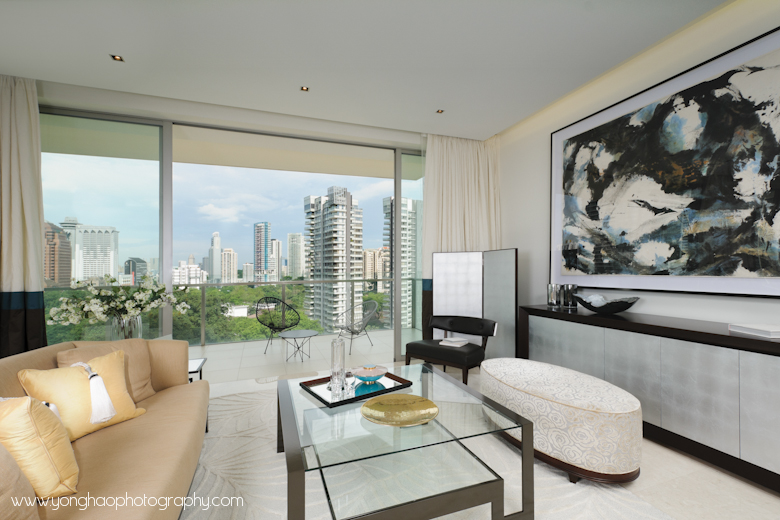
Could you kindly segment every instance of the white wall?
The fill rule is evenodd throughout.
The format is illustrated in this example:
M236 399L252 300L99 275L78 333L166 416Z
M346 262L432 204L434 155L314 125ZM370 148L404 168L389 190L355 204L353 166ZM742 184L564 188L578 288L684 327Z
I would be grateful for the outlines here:
M503 247L517 247L519 255L519 301L521 305L542 304L546 301L546 286L549 275L550 155L550 137L551 133L779 26L780 22L780 3L776 0L739 0L712 12L527 119L501 133L502 211ZM780 300L776 299L628 291L641 297L631 311L725 322L780 322ZM626 296L626 291L597 291L608 296Z

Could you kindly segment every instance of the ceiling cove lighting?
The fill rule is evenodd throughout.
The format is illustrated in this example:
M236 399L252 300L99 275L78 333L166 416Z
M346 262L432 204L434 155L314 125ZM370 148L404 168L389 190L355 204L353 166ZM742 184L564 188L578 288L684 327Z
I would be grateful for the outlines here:
M436 112L440 114L444 112L444 110L440 109L436 111Z
M309 91L309 87L303 86L299 89L302 91Z
M113 61L123 62L125 61L121 56L117 55L111 55L110 53L110 57L111 57Z

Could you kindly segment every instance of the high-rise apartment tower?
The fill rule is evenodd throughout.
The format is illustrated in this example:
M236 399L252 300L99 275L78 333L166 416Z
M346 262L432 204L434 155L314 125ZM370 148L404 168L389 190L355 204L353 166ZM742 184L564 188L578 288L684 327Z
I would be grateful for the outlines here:
M47 221L44 226L45 235L44 250L44 276L47 286L68 286L71 280L72 260L71 244L67 235L62 228Z
M227 248L222 251L221 268L221 279L222 283L238 283L238 254L231 248Z
M305 266L306 278L345 280L351 278L362 279L363 215L357 201L347 189L342 187L329 187L327 196L309 196L304 198L304 209L306 220L306 246L307 256ZM337 316L351 307L362 303L363 284L337 283L333 284L314 284L308 287L304 303L308 317L319 320L325 330L333 330ZM361 319L361 307L355 307L355 319Z
M271 273L271 279L268 281L278 281L282 279L282 269L283 265L282 258L282 245L281 241L275 239L271 239L270 246L270 260L269 264Z
M272 260L271 247L271 239L270 234L271 230L271 226L269 222L259 222L254 224L254 257L255 281L262 282L273 281L271 265Z
M394 252L396 247L400 247L402 260L400 268L401 283L401 328L413 328L414 306L415 301L413 294L415 283L414 279L418 277L417 255L421 248L422 201L405 198L401 198L401 239L396 241L395 226L394 197L387 197L382 200L385 218L385 246ZM393 271L395 261L390 253L390 265L385 268L388 273ZM389 319L390 313L386 313L385 319ZM389 289L389 282L384 288Z
M222 255L221 240L219 232L213 232L211 240L211 246L209 249L209 266L208 271L210 283L216 283L221 281L222 265Z
M96 226L80 224L76 218L66 217L64 222L59 224L68 237L71 243L72 259L71 277L79 281L95 278L101 278L105 275L116 276L118 259L118 232L115 227L105 226Z
M305 258L304 259L305 245L302 233L291 233L287 235L288 245L287 253L288 257L288 275L292 277L293 281L304 276Z

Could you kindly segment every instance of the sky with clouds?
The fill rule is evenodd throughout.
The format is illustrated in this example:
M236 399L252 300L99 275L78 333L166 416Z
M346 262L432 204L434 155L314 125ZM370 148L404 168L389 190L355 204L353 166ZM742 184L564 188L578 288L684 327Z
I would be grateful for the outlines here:
M345 186L358 201L364 216L364 249L382 247L384 217L381 199L393 195L393 180L351 176L176 163L173 168L173 265L194 253L197 264L207 255L212 233L219 231L223 248L233 248L238 254L239 265L253 261L253 223L263 221L271 222L271 237L283 241L283 256L287 256L287 234L304 232L303 198L309 195L326 195L329 186ZM159 256L159 164L152 161L44 153L42 159L42 172L45 220L58 224L66 217L77 217L82 224L113 226L119 231L119 258L121 262L132 256L147 259ZM422 182L403 182L404 196L422 199Z

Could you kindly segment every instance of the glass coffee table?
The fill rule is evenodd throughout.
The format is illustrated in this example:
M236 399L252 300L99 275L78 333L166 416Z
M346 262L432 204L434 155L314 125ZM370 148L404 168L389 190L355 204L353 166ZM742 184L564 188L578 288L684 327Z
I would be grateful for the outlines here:
M285 452L287 468L288 520L305 519L305 472L317 471L321 477L333 520L344 520L357 517L374 520L407 519L430 519L490 502L492 520L504 518L533 519L533 427L531 422L431 366L418 364L391 368L391 372L412 382L412 386L396 391L426 397L439 407L439 415L427 424L405 428L399 428L372 423L361 416L360 409L364 401L328 408L299 386L301 382L308 381L312 377L278 381L278 417L277 450ZM504 517L504 480L468 449L460 440L490 434L501 434L514 429L522 429L522 511Z

